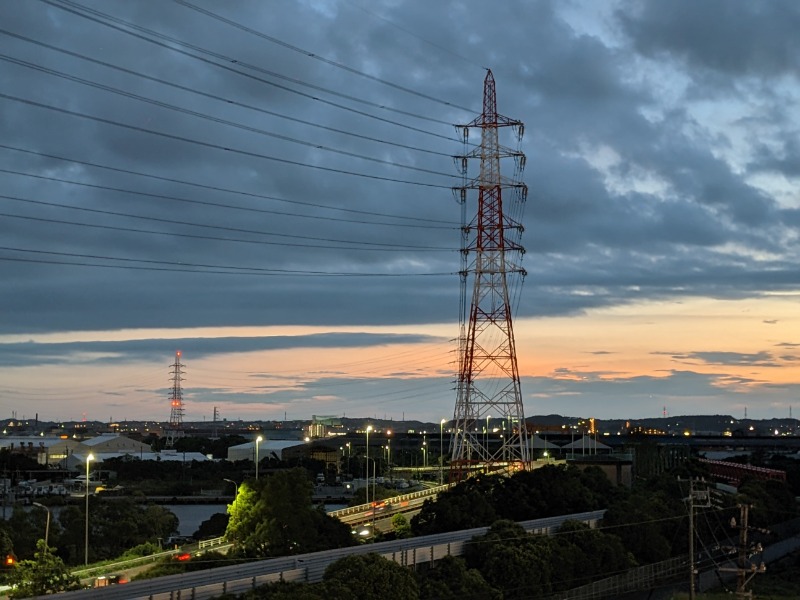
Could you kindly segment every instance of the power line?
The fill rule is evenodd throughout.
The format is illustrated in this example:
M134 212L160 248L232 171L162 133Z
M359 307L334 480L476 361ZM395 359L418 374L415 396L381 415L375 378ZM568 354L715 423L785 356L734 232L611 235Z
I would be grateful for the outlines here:
M127 27L169 42L213 57L269 76L349 100L353 102L411 117L448 126L453 124L441 120L398 109L381 104L371 102L358 97L352 96L286 76L200 47L135 24L69 0L38 0L41 2L92 21L165 48L245 76L249 75L197 56L169 45L135 33L124 28ZM301 93L271 81L255 78L265 83L293 93ZM100 19L106 19L124 27L115 26ZM454 142L454 138L444 138ZM68 8L64 5L73 7L73 9Z
M453 230L458 228L454 223L452 226L394 223L348 219L317 215L308 215L265 209L238 206L234 205L172 196L89 183L32 173L0 168L0 172L4 173L79 186L140 196L150 197L191 204L249 212L310 219L376 226L404 227L418 229L438 229Z
M173 0L177 3L214 19L288 49L308 57L393 88L446 106L459 109L472 114L478 111L451 103L389 81L369 74L333 60L321 56L298 47L224 17L205 9L196 6L184 0Z
M419 247L332 239L286 234L279 234L201 224L120 213L84 207L75 207L5 195L0 195L3 199L25 203L59 207L65 209L153 221L176 225L190 226L297 239L305 239L315 241L325 241L340 244L352 244L356 246L330 246L318 244L304 244L218 237L179 233L171 231L156 231L108 225L95 224L26 215L17 215L6 213L0 213L2 217L57 224L126 232L196 239L265 245L276 245L284 247L294 247L347 250L400 251L422 250L429 252L434 250L455 252L455 249L436 247ZM362 246L372 246L367 249Z
M231 127L312 148L385 165L441 176L448 176L450 175L425 168L377 158L302 140L281 134L231 121L147 97L68 74L5 55L0 54L0 59L21 66L91 87L164 108Z
M417 151L430 154L450 157L451 154L379 139L349 131L335 128L308 121L206 92L149 75L56 46L6 30L0 28L0 33L60 53L111 69L177 89L264 114L309 126L373 142L391 145L395 147ZM317 100L343 110L420 133L453 142L451 138L428 131L411 127L405 124L381 118L364 112L309 96L300 92L294 92L310 99ZM243 76L251 77L233 69L228 69ZM255 78L257 80L272 85L272 83ZM209 63L223 68L227 66Z
M237 154L291 165L321 170L327 172L349 175L368 179L426 187L450 189L450 185L445 185L392 178L311 164L273 156L237 149L173 134L118 122L113 120L66 109L7 94L0 93L0 98L2 98L61 113L148 134L153 135Z
M457 273L440 272L432 273L386 273L364 272L331 272L232 266L179 262L161 261L59 252L6 247L0 247L1 250L31 254L37 254L111 261L116 261L126 263L143 263L149 265L157 265L178 266L182 268L173 268L150 266L139 266L132 264L112 264L58 261L54 260L18 258L16 257L0 256L1 261L101 268L138 270L143 271L157 271L210 274L237 275L285 276L290 275L329 277L388 277L392 278L411 277L449 276Z
M385 217L402 220L421 222L442 223L450 226L455 225L453 222L398 215L338 207L282 198L273 196L248 192L193 182L125 169L97 163L70 158L19 147L11 146L0 143L0 148L33 155L102 169L151 179L195 187L202 189L239 195L252 198L263 199L304 206L361 215Z

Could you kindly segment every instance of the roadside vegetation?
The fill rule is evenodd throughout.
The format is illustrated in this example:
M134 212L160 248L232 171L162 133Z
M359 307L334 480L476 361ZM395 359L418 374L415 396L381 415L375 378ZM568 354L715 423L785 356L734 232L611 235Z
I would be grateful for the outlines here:
M283 583L267 585L240 597L245 600L268 599L413 598L540 598L639 566L658 562L687 553L688 526L686 478L705 476L701 465L688 461L680 469L635 484L631 489L613 485L598 468L551 465L509 477L478 475L427 501L410 522L403 514L392 517L392 532L376 535L377 541L488 526L487 533L472 540L463 557L450 557L415 573L373 554L350 556L331 565L320 584ZM132 460L103 463L103 468L114 472L121 487L116 493L90 496L89 563L96 563L133 555L150 555L161 550L160 544L178 529L176 516L159 505L138 502L144 494L167 495L220 487L224 478L239 482L236 498L225 515L216 515L200 526L197 536L225 536L234 546L225 554L210 553L183 561L171 555L135 578L153 577L265 558L347 547L359 543L348 527L312 505L313 480L322 469L314 460L291 464L263 461L258 480L248 476L253 463L148 463ZM47 508L15 506L9 518L0 523L0 555L13 558L0 578L17 586L10 594L13 598L68 590L79 584L71 573L83 566L85 525L84 503L62 505L47 529L48 545L44 543ZM743 502L751 506L750 524L760 530L798 516L794 493L797 483L792 476L787 484L752 480L741 483L738 495L715 495L715 506L697 519L698 553L710 552L713 544L735 536L729 524ZM568 522L552 537L530 536L516 524L520 521L597 510L608 509L600 529L589 529L579 522ZM762 598L778 598L795 583L800 572L797 556L759 576L752 584Z

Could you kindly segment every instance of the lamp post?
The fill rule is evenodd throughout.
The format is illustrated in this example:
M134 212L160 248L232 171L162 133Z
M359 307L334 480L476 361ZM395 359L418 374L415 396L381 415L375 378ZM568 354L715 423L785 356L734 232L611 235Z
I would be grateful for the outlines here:
M223 482L224 481L231 483L235 486L234 498L234 502L235 501L238 495L238 485L234 480L223 478Z
M443 485L443 426L447 420L441 418L440 425L440 455L439 459L440 465L440 475L439 480L440 485Z
M259 472L259 460L260 456L259 451L259 443L263 440L262 436L258 435L255 441L255 479L258 480Z
M49 536L50 516L50 511L47 507L42 504L37 502L33 502L32 504L41 508L44 508L47 512L46 523L45 536L44 540L45 542L45 546L49 552L48 540Z
M86 469L85 492L85 565L88 565L89 545L89 471L90 461L94 460L94 456L90 453L86 458Z
M489 456L489 452L490 422L491 416L487 415L486 420L486 428L485 449L487 458L487 460Z
M373 429L370 424L366 429L366 462L366 471L365 475L366 483L366 503L369 504L369 484L370 486L369 477L369 433Z

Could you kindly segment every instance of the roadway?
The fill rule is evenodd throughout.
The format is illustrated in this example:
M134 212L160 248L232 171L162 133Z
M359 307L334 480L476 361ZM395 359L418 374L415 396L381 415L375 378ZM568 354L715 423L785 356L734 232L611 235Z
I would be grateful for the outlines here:
M195 600L207 600L226 594L240 594L267 583L279 581L317 582L322 580L326 567L339 559L349 555L375 553L404 566L414 568L418 565L429 565L448 555L459 556L472 538L486 533L489 527L481 527L462 531L377 543L367 543L352 547L278 558L261 560L176 575L167 576L100 588L81 590L58 594L65 600L173 600L177 598L191 598ZM548 535L554 532L567 520L578 520L595 527L606 512L602 510L522 522L518 523L531 534ZM36 596L46 600L53 596Z

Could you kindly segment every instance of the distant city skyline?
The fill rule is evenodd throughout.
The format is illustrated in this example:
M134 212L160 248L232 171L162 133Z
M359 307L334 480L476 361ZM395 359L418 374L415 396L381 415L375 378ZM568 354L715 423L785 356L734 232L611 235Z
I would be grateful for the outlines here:
M82 0L67 7L39 2L0 3L5 56L0 63L5 92L0 101L0 315L0 415L48 415L52 420L169 419L170 372L176 350L183 352L185 420L212 419L277 420L315 414L386 416L400 421L404 414L435 423L454 415L462 211L450 188L462 183L452 156L468 152L452 125L468 123L480 112L486 67L495 74L498 112L525 124L527 207L523 216L526 281L514 305L516 342L525 414L565 414L602 419L700 413L764 419L788 416L800 395L800 279L797 225L800 220L799 5L791 0L757 3L631 0L514 1L466 5L458 1L301 2L276 0L279 10L260 2L131 3L120 0Z

